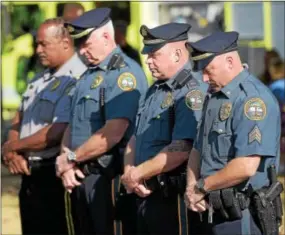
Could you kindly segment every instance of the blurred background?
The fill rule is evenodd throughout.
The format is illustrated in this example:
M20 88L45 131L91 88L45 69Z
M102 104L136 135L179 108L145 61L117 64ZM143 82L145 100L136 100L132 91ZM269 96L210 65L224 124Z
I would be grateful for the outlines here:
M116 40L134 59L141 63L151 84L152 80L145 66L143 56L132 51L140 52L142 48L142 39L139 33L139 29L142 24L152 27L169 22L179 22L190 23L192 27L189 33L189 41L196 41L214 31L221 30L230 31L234 30L240 33L239 41L241 57L244 63L248 64L250 71L261 79L268 86L272 81L272 74L269 68L270 61L277 58L284 62L284 37L285 21L284 16L285 2L279 2L195 2L132 2L124 1L116 2L112 1L96 2L68 2L62 1L54 2L32 1L27 2L21 1L16 2L10 1L1 2L1 107L1 143L5 141L9 123L21 101L21 95L24 91L29 80L38 72L43 69L34 54L36 31L41 22L48 18L62 16L68 21L77 17L85 11L98 7L112 7L112 18L116 27ZM20 228L17 196L19 185L19 177L10 175L2 168L2 234L21 234ZM283 226L280 234L285 234ZM284 65L282 74L284 79Z

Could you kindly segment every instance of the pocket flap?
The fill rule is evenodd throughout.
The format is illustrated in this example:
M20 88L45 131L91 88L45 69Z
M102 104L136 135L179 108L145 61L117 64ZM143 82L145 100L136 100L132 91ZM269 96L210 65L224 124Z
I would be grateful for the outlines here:
M57 92L53 92L45 91L40 95L40 99L42 100L46 100L54 104L55 104L60 97L60 96Z
M80 99L87 100L93 100L97 102L99 101L99 92L90 92L82 94L78 100L82 100Z
M226 133L226 129L225 122L214 122L212 127L212 131L213 131L219 134L223 134Z

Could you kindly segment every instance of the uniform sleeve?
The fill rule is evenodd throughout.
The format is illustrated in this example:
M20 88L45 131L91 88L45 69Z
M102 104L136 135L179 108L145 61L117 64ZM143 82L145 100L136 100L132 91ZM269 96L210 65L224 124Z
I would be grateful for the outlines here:
M252 155L269 156L276 156L278 151L279 146L280 132L280 113L278 109L277 105L272 98L263 99L259 97L255 97L251 98L247 98L244 102L237 105L237 109L234 110L233 129L235 157Z
M175 110L175 122L174 129L172 135L172 140L190 139L194 140L196 136L197 128L197 124L200 118L202 106L203 105L198 102L200 102L199 97L203 97L201 92L199 90L195 90L187 93L187 95L178 100Z
M68 86L65 90L64 93L58 101L55 108L54 112L53 123L69 123L71 115L71 108L72 98L74 93L75 87L75 85L70 85L72 86Z
M106 119L108 120L122 118L127 118L130 122L134 122L137 113L139 100L141 95L140 82L137 80L143 78L137 78L133 74L129 72L125 72L120 75L117 80L117 83L114 85L106 103Z

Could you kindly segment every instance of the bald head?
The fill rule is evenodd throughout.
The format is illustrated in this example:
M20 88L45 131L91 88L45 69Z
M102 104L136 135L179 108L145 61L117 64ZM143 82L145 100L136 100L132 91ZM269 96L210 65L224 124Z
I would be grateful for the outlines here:
M184 41L171 42L164 45L163 47L156 51L148 54L146 62L149 68L152 73L153 77L164 80L165 79L169 79L173 77L189 60L189 53L186 47L185 46L186 40L182 40Z
M74 53L73 45L72 40L68 32L64 27L64 21L58 17L54 19L49 19L42 23L39 28L37 34L36 43L37 41L37 47L36 51L40 59L41 63L45 66L52 68L58 68L68 60Z
M205 82L209 83L210 87L212 91L218 91L228 84L230 82L244 69L240 59L240 57L237 51L234 51L226 53L214 57L214 59L204 68L203 73L203 78Z

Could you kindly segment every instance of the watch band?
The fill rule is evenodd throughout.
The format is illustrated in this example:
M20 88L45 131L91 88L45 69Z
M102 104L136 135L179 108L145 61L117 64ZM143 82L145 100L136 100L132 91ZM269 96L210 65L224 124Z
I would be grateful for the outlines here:
M205 183L204 179L202 178L200 178L197 182L196 186L199 191L204 194L208 194L208 190L207 192L204 187Z
M76 156L75 152L71 151L69 151L67 155L67 159L72 162L75 162L76 160Z

